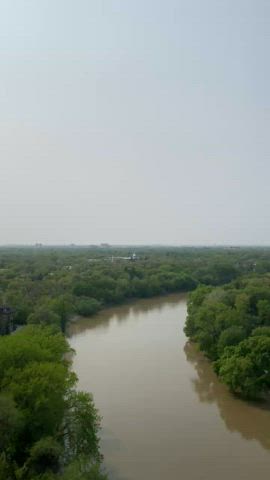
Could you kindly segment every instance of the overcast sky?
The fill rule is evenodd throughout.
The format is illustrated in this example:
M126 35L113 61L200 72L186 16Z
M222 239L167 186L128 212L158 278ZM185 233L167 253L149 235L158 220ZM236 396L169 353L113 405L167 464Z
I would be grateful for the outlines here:
M270 135L269 114L270 0L1 0L0 5L0 243L78 243L88 244L104 242L123 244L270 244Z

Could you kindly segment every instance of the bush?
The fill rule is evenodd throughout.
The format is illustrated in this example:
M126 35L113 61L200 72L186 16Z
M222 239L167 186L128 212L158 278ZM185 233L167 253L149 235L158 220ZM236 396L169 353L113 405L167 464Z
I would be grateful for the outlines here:
M225 347L236 345L242 341L245 337L245 332L243 328L239 326L234 326L229 327L222 332L219 337L218 344L218 351L219 355L222 355L223 351L224 351Z
M254 336L247 339L241 342L235 347L226 347L223 356L216 362L216 369L220 376L223 382L227 384L232 391L241 395L246 398L253 399L258 398L268 390L270 385L270 337Z
M88 298L86 299L82 299L77 302L76 308L76 312L80 315L84 316L88 316L92 315L98 311L101 307L101 303L96 300L97 299L92 298Z

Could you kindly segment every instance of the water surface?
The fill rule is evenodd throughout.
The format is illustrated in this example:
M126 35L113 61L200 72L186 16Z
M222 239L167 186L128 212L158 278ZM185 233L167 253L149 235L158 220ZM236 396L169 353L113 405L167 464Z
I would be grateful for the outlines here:
M74 368L79 378L79 388L93 393L96 404L102 416L102 450L111 480L263 480L270 475L270 412L265 406L246 403L232 396L217 379L208 362L187 340L182 330L186 316L186 299L178 294L166 297L138 301L132 304L109 309L89 319L82 319L72 325L69 330L71 346L76 349L77 354L74 359Z

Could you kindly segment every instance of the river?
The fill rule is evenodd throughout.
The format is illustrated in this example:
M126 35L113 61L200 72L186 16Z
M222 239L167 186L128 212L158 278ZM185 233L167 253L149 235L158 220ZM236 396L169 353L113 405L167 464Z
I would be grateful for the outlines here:
M137 301L131 304L109 309L89 319L81 319L69 327L70 344L76 351L73 367L79 378L79 388L93 393L95 402L102 416L101 446L110 480L266 480L270 472L270 412L264 405L247 403L235 398L217 379L208 361L188 341L183 331L186 315L186 297L178 294L165 297Z

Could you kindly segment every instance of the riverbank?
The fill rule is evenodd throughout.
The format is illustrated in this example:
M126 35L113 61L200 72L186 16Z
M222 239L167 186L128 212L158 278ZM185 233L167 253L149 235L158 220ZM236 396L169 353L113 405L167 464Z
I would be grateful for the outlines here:
M128 299L116 305L109 305L105 306L98 311L94 314L88 316L84 316L76 314L70 318L67 324L66 329L67 335L70 330L71 325L78 323L82 323L88 324L88 322L92 322L95 324L102 322L102 319L107 318L117 310L124 309L129 309L129 307L136 308L136 305L139 309L143 305L151 304L154 302L158 305L163 305L165 299L171 299L177 301L181 298L187 300L188 296L190 292L176 292L164 294L154 296L147 298L140 298L136 297Z

